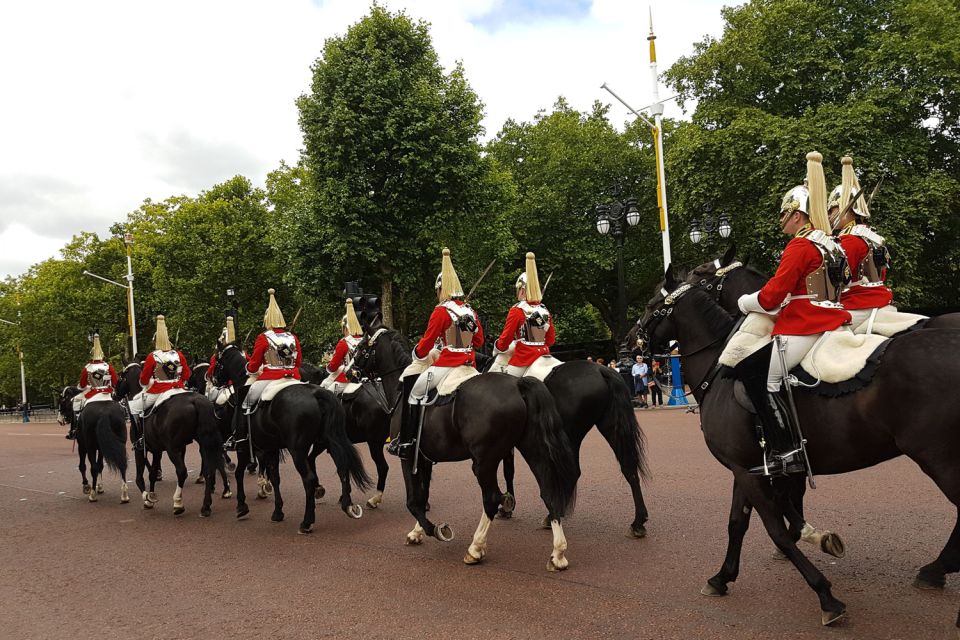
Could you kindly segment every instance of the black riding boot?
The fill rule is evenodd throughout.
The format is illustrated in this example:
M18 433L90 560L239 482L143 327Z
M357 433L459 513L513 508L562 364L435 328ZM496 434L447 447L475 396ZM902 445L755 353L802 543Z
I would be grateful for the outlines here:
M76 424L76 418L75 420L69 424L70 428L68 432L65 437L68 440L77 440L78 430Z
M243 407L243 402L246 396L245 392L239 392L233 418L233 432L223 444L223 451L236 451L238 445L247 441L249 416L245 415L245 410ZM248 389L248 387L242 387L242 389Z
M397 438L389 442L386 452L397 456L402 460L412 460L414 456L416 432L419 424L420 414L423 408L418 404L411 404L408 399L419 376L411 375L404 378L401 401L402 409L400 431Z
M761 426L763 452L765 464L750 469L749 473L770 476L777 476L806 473L803 455L790 420L789 412L775 400L776 393L767 391L766 383L772 349L772 344L746 358L735 369L733 375L743 383L745 392L753 405Z

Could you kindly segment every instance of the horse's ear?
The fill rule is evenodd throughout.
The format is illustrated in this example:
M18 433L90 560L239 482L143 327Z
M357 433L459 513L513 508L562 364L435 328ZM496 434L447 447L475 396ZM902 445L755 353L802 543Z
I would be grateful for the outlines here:
M735 257L736 253L736 242L730 244L730 246L723 255L721 259L721 266L725 267L732 263Z
M671 290L676 288L677 282L674 273L673 267L671 262L667 267L664 273L664 288Z

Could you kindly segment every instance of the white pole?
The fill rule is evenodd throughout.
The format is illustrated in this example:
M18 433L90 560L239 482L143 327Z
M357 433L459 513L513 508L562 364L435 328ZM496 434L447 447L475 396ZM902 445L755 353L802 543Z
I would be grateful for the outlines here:
M132 262L131 258L133 239L132 234L126 233L124 239L127 250L127 265L128 269L126 278L128 283L129 324L132 343L132 358L136 359L138 351L134 302L134 291L133 287L134 277L132 271Z
M657 163L658 197L658 204L660 211L660 221L664 266L664 270L670 265L671 259L668 212L663 151L662 126L663 103L659 101L658 77L655 47L655 38L652 23L652 9L650 9L650 31L648 36L653 99L654 104L649 107L655 121L655 152Z
M25 407L27 400L27 396L25 378L24 359L22 350L19 351L21 382L22 401Z

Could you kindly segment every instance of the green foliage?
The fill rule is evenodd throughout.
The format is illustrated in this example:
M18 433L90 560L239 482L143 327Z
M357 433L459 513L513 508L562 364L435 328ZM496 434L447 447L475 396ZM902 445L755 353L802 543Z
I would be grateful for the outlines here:
M781 194L804 178L804 153L815 148L824 154L829 184L839 183L839 157L852 154L863 184L870 187L886 176L872 208L874 225L893 247L896 263L889 279L902 306L955 310L960 303L960 224L960 13L956 2L872 0L841 2L830 0L758 0L722 11L727 23L721 39L708 38L695 46L694 54L678 61L666 74L667 81L686 99L697 100L692 120L679 126L666 148L667 172L671 179L674 228L684 228L706 200L733 216L734 238L758 266L771 271L784 240L777 227L777 210ZM676 260L692 263L705 256L675 232Z

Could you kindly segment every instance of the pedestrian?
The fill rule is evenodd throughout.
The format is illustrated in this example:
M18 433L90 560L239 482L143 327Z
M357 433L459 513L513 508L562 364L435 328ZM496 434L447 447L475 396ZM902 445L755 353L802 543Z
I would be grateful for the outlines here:
M586 358L587 362L593 363L594 361L592 357L590 356L589 356Z
M605 360L602 358L597 358L596 363L601 366L605 366L606 364Z
M617 363L613 360L611 359L608 364L608 368L613 369L611 370L617 371L618 369Z
M659 377L661 373L661 369L659 361L654 358L652 360L651 369L649 377L648 387L650 392L650 404L654 406L663 406L663 398L662 391L659 384Z
M649 370L648 366L644 361L642 357L638 355L635 359L636 361L631 370L634 381L635 395L639 398L641 408L647 408L648 374Z

